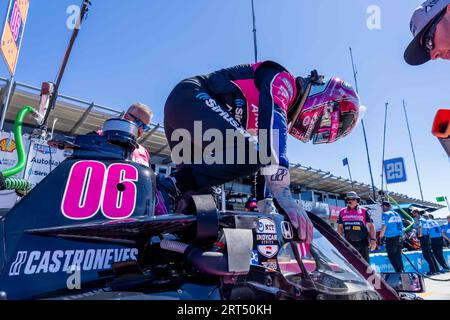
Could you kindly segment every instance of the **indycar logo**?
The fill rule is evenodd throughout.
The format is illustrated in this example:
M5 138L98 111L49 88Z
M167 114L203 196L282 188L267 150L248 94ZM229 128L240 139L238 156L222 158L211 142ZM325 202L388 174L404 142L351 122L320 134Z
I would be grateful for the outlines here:
M50 273L67 272L71 266L79 266L82 271L101 270L111 268L112 263L133 260L137 260L138 248L117 248L115 249L98 249L76 250L35 251L19 251L14 262L10 265L9 276L30 275L44 273Z
M277 235L275 234L257 234L256 237L256 241L261 244L272 244L275 242L273 241L278 241Z
M277 253L279 249L279 246L277 245L258 245L257 248L258 248L258 252L264 256L265 257L270 258L274 257Z

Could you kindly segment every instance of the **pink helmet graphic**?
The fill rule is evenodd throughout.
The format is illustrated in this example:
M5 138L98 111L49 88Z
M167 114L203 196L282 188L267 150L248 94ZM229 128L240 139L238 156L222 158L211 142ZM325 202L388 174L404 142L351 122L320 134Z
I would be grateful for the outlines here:
M354 89L347 83L340 79L334 77L328 80L314 81L310 81L298 107L299 109L295 114L290 124L289 133L294 137L305 143L312 140L314 144L331 143L349 134L351 130L355 127L359 116L360 104L358 95Z

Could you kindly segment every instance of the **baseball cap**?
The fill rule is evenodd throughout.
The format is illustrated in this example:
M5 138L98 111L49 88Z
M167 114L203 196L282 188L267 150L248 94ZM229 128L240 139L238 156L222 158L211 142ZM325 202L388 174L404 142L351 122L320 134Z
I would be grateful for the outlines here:
M356 192L352 191L348 192L347 193L345 199L358 199L360 198L357 194Z
M426 213L426 210L424 209L413 206L412 205L409 209L412 213L416 211L420 214L422 215L422 214Z
M390 208L391 204L388 200L384 200L383 202L382 200L381 206L385 206L383 205L388 206L389 206Z
M423 64L431 59L429 52L422 45L420 42L424 32L431 24L436 17L450 4L450 0L427 0L418 7L413 13L410 24L410 28L414 38L405 51L404 58L407 63L411 65L419 65Z

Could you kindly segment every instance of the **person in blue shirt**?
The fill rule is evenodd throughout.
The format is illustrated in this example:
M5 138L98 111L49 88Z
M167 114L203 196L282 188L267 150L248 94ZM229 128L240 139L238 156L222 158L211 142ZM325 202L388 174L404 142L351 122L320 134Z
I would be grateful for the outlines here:
M444 257L443 252L443 247L444 243L442 235L442 231L440 226L438 222L434 219L433 215L429 214L427 216L427 221L430 228L430 234L431 246L433 254L436 260L441 266L443 268L442 272L448 272L450 269Z
M402 258L402 245L403 241L402 237L404 232L403 222L401 216L396 212L391 209L391 205L389 201L383 201L382 204L383 213L382 214L382 226L380 234L380 238L384 240L381 241L386 243L386 249L388 257L396 272L404 272L404 268Z
M443 238L447 241L447 245L449 245L450 247L450 215L448 216L447 217L447 223L442 226L442 234Z
M427 262L429 266L429 271L426 275L434 275L439 273L439 269L432 253L429 232L429 226L427 220L421 216L421 212L417 209L412 210L413 217L416 219L418 226L418 235L421 246L422 254L424 258ZM424 212L422 210L422 215Z

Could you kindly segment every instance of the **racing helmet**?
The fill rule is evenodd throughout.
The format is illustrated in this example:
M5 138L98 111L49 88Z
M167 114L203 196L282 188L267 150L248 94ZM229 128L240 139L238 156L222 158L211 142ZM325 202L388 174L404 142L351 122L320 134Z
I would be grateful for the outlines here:
M356 126L360 111L360 106L359 97L355 90L346 82L338 78L333 78L325 80L314 70L308 78L297 77L297 86L301 88L303 92L299 95L298 100L292 105L297 108L289 124L289 134L301 141L306 143L311 140L315 144L332 143L349 134L352 129Z

